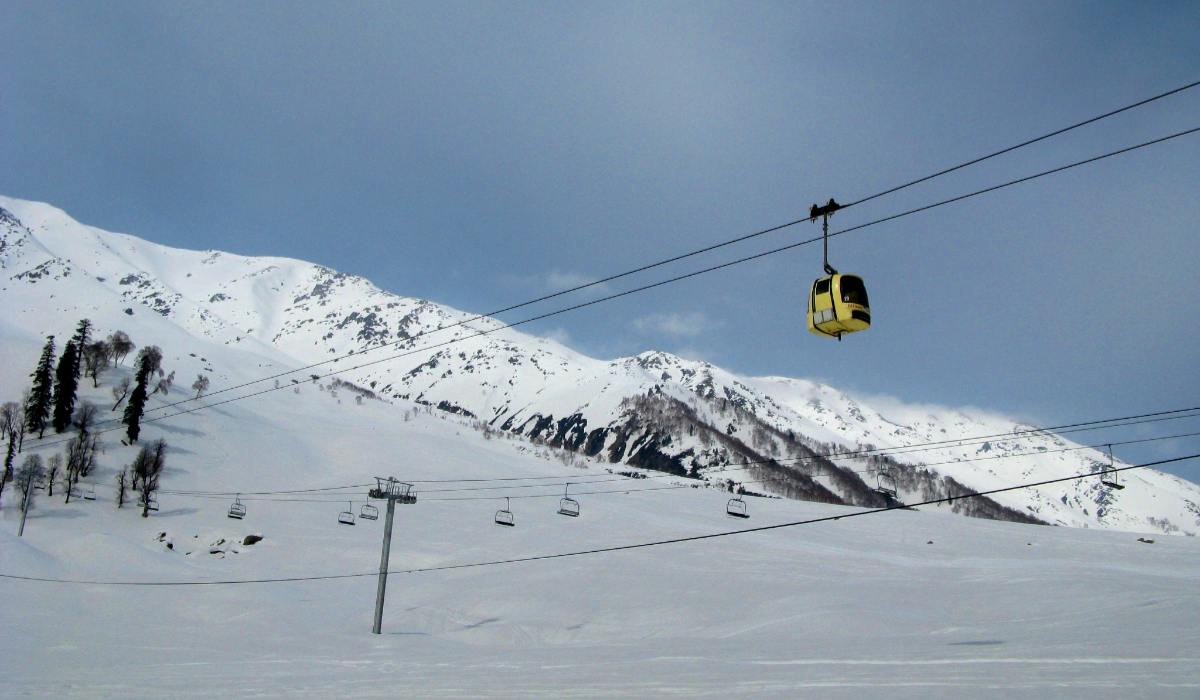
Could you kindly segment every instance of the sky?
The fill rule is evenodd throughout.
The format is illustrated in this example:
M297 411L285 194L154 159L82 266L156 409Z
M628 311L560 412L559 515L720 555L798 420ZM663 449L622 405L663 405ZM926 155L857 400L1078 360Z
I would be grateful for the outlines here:
M813 202L851 201L1200 79L1200 5L1193 3L841 3L324 3L0 2L0 194L52 203L84 223L178 247L300 258L368 278L385 290L483 313L802 217ZM1200 405L1200 238L1200 133L831 239L833 266L865 277L874 326L839 343L809 335L804 315L808 288L821 273L820 247L812 245L522 326L593 356L611 358L657 348L751 375L804 376L864 397L993 410L1046 426ZM832 219L834 231L1200 125L1200 87L1082 129L841 212ZM806 222L692 259L500 316L510 322L813 237L820 230ZM1126 459L1154 459L1200 450L1195 437L1130 451ZM1200 421L1175 421L1104 436L1104 440L1200 431ZM1200 465L1174 471L1200 482Z

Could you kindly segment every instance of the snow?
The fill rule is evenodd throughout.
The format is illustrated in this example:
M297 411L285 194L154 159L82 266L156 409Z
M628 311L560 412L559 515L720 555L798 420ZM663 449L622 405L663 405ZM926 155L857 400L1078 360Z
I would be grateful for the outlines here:
M880 408L803 379L743 377L658 352L608 362L586 358L551 341L505 331L455 345L436 377L403 380L405 374L446 347L344 375L358 383L391 383L399 395L359 403L310 383L143 426L143 442L163 437L171 444L158 512L143 520L133 507L115 508L112 478L137 450L105 434L94 502L39 495L20 539L13 491L0 502L0 573L72 580L197 582L349 574L366 576L322 581L175 587L76 585L0 579L0 697L627 697L747 695L753 697L1197 697L1200 541L1149 533L1146 516L1164 515L1193 530L1197 486L1158 472L1131 476L1109 522L1096 519L1087 489L1068 491L1082 500L1053 513L1085 528L1032 526L952 516L943 510L902 511L654 548L390 577L383 636L369 635L383 519L339 527L335 519L351 497L357 512L365 488L267 497L252 492L340 487L391 475L417 483L418 503L396 507L393 572L593 549L855 512L860 508L749 496L750 521L725 518L726 492L678 477L612 481L624 465L557 452L516 435L486 436L474 420L412 403L422 393L490 418L496 408L564 416L582 410L594 426L618 417L622 399L655 386L708 412L700 384L744 398L759 418L830 443L896 445L1011 431L1015 423L979 412ZM64 340L82 315L93 319L100 334L123 328L139 344L160 344L179 387L210 367L216 389L380 342L347 317L374 306L393 340L400 328L435 328L470 316L446 307L387 294L365 282L297 261L181 251L83 226L49 206L0 198L16 219L1 247L0 398L17 397L47 332ZM1072 452L955 465L954 477L976 488L1088 471L1089 462ZM1048 435L1033 441L997 441L990 456L1073 444ZM440 491L497 485L430 480L555 477L499 491ZM108 387L131 372L128 361L81 394L109 412ZM979 444L920 454L929 463L974 457ZM567 481L583 509L578 519L554 513ZM510 495L517 527L497 528L491 518ZM236 491L250 511L242 522L225 517ZM1038 499L1005 503L1045 507L1064 493L1047 488ZM184 396L151 397L150 409Z
M755 697L1001 697L1012 693L1085 697L1194 697L1200 674L1197 539L1165 536L1145 545L1130 533L1020 525L918 512L891 513L653 549L490 567L391 576L383 636L370 635L375 578L186 588L113 588L4 580L1 630L6 656L0 682L14 696L90 697L550 697L632 697L745 694ZM0 553L4 573L105 581L202 581L372 572L377 565L383 519L342 528L334 521L344 502L266 502L243 496L250 512L243 522L224 517L231 498L203 499L163 493L159 512L144 520L102 488L96 502L40 498L19 540L12 505L1 510ZM307 391L197 414L181 426L166 420L145 429L172 442L164 489L300 489L369 482L376 474L418 479L561 475L581 482L605 473L599 463L584 470L537 458L520 440L486 439L455 417L426 412L407 422L393 420L396 408L375 402L338 404L326 393ZM398 506L391 568L401 570L582 550L797 520L857 509L777 499L749 498L750 523L723 517L725 494L706 489L577 496L584 510L577 520L554 514L562 480L543 487L502 492L546 496L512 501L518 525L510 530L491 524L497 501L437 501L433 488L473 486L424 484L417 505ZM104 484L133 449L110 445L96 483ZM239 544L247 533L265 536L252 547Z
M0 197L0 207L10 213L4 222L0 288L12 302L0 319L23 338L65 333L83 315L103 329L123 328L137 337L150 337L170 352L224 357L216 348L241 350L256 357L205 364L180 357L181 378L213 371L213 390L314 363L325 363L291 377L303 381L312 373L330 373L371 388L388 401L414 401L443 406L528 435L542 422L549 436L560 422L573 418L580 435L610 428L601 449L610 450L629 415L622 407L625 400L656 390L692 406L711 430L751 435L765 427L854 451L867 446L894 448L948 440L938 448L896 456L897 460L978 491L1099 471L1108 457L1053 435L1028 435L1028 425L977 409L959 410L856 399L834 388L801 379L738 376L711 365L655 351L609 361L590 359L555 342L502 328L498 322L429 302L385 293L366 280L298 260L173 249L80 224L50 205ZM1116 494L1089 480L996 496L997 503L1054 524L1175 534L1200 532L1200 486L1148 469L1128 476L1139 487ZM658 448L672 457L708 449L701 439L677 434L671 446ZM710 455L695 460L702 471L753 456ZM844 469L862 473L871 467L862 459L834 459ZM754 487L752 475L725 468L720 475ZM788 446L767 445L762 457L787 456ZM855 496L818 477L826 487L852 503ZM981 443L970 439L980 435L1014 437ZM744 411L731 417L724 409L731 405ZM903 494L909 500L923 500L921 492Z

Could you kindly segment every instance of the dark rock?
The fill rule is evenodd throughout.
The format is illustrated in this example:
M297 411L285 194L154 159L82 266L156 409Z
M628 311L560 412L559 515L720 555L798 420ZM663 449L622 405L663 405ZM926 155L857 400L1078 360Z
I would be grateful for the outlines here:
M264 537L257 535L248 535L243 539L243 544L247 546L256 544L258 542L262 541Z

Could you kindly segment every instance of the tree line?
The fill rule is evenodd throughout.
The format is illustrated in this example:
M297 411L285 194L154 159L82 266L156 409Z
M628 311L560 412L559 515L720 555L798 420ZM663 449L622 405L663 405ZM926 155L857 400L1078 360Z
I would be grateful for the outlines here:
M48 336L31 377L31 386L25 391L20 402L9 401L0 406L0 439L7 441L0 491L1 498L6 484L15 482L27 507L35 489L44 489L47 496L53 496L55 484L61 483L66 502L81 497L78 482L95 469L97 455L104 451L95 428L101 409L89 402L79 403L79 380L91 378L94 388L99 388L101 375L123 362L137 347L125 332L118 330L102 339L93 338L93 324L83 318L57 358L55 336ZM120 420L125 426L126 442L130 446L138 441L147 400L156 394L168 395L174 383L175 372L166 373L162 366L163 354L158 346L148 345L138 350L133 362L133 380L126 376L110 388L114 401L111 413L125 404ZM157 508L154 496L165 466L166 442L160 439L142 446L135 459L116 476L117 506L124 507L130 490L135 492L144 517ZM75 432L66 442L62 454L55 453L45 460L38 454L27 455L20 468L14 471L15 457L23 452L25 435L37 435L40 440L50 428L57 434ZM209 378L201 373L191 387L198 397L209 389Z

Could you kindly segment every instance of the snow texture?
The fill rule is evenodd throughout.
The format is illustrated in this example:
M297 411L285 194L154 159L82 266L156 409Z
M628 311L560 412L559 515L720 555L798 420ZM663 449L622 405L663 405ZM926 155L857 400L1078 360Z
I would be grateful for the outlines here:
M418 504L398 506L392 571L576 551L858 512L873 503L876 461L842 454L866 446L897 447L947 439L941 448L893 456L901 500L1094 472L1106 458L1067 440L987 413L897 406L876 409L830 387L795 378L750 378L656 351L611 361L591 359L558 344L499 326L431 302L390 295L361 279L295 260L177 250L85 226L47 205L0 197L1 397L17 399L47 334L66 340L80 317L92 318L99 336L121 328L139 345L159 344L181 387L208 373L213 391L351 353L348 359L282 378L280 391L144 425L143 442L163 437L170 445L159 510L148 518L114 504L114 475L137 451L107 432L99 468L85 480L99 494L95 502L38 495L23 538L17 538L18 505L10 484L0 504L0 574L101 581L209 581L374 572L383 519L339 527L338 512L363 505L363 487L277 496L253 492L344 487L391 474L418 484ZM0 697L641 697L747 695L753 697L1197 697L1200 545L1190 534L1200 528L1200 488L1166 473L1129 472L1124 492L1103 490L1094 479L998 496L986 513L944 505L649 549L391 577L383 636L369 635L376 579L150 588L54 584L0 578ZM133 373L129 360L80 390L111 419L109 386ZM730 489L789 498L747 497L749 522L724 517ZM437 483L432 480L552 477L497 490L494 483ZM579 519L555 514L565 482L582 505ZM491 518L511 495L516 528L496 528ZM235 491L250 509L244 521L224 517ZM152 412L191 394L150 397ZM754 455L777 463L729 468ZM994 519L1071 525L1044 527Z

